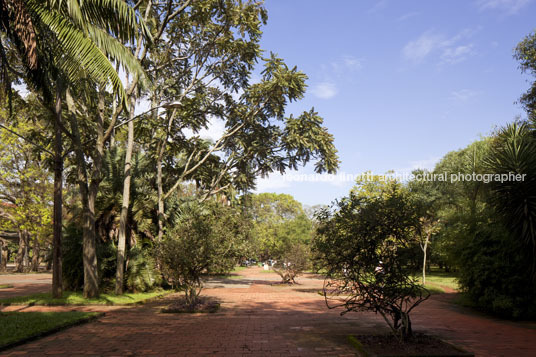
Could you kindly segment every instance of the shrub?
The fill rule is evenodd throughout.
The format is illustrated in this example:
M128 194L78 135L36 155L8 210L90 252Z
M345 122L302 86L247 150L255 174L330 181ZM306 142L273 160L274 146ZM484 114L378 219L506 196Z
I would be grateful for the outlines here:
M308 268L310 264L309 256L310 256L309 248L303 244L297 243L292 245L288 251L284 253L280 259L273 265L273 270L282 277L283 283L296 283L295 278Z
M62 244L62 270L64 289L71 291L81 291L83 288L84 277L82 251L83 253L82 236L82 230L73 223L66 227ZM159 275L155 268L154 258L152 257L150 248L142 248L135 246L128 251L128 264L125 278L127 289L133 292L141 292L150 290L161 283ZM97 256L99 276L99 286L101 290L105 291L114 289L116 267L116 256L117 252L115 244L111 241L103 242L100 238L97 241Z
M396 336L404 341L412 336L410 312L430 295L411 274L415 273L410 269L408 249L417 243L413 240L415 230L419 223L414 209L403 187L396 183L387 183L383 186L378 185L379 192L364 194L354 193L338 202L332 210L324 209L317 217L319 223L314 244L317 255L327 272L324 288L324 295L329 308L344 307L342 314L354 311L372 311L381 314Z
M203 286L203 276L210 274L230 271L234 266L239 254L236 247L240 246L241 235L236 226L236 213L232 208L219 206L215 203L200 204L195 201L182 205L180 218L173 228L167 232L165 238L158 246L158 256L164 278L175 288L184 290L187 304L194 310Z
M492 313L501 317L519 319L529 319L536 318L536 289L532 280L530 272L531 263L522 252L522 244L511 237L511 233L499 224L489 225L479 226L475 234L462 242L459 248L459 282L462 290L470 300L477 308Z

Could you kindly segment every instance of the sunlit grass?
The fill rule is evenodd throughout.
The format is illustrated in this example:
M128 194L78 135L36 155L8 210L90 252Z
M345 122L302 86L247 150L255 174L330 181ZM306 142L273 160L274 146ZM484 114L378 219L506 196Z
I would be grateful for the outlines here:
M458 281L455 275L451 273L439 272L432 272L426 274L426 285L435 285L443 286L456 290L460 287L459 286Z
M158 291L141 293L127 293L122 295L108 294L100 294L100 296L96 298L84 298L81 292L64 292L62 298L53 298L50 293L41 293L24 296L0 299L0 305L126 305L139 303L144 301L150 299L165 295L170 292L163 291Z
M13 286L14 285L8 284L0 284L0 289L12 288Z
M73 325L83 320L89 319L98 316L99 313L72 311L69 312L0 312L0 344L0 348L13 344L19 341L39 336L49 332L55 331L61 328Z

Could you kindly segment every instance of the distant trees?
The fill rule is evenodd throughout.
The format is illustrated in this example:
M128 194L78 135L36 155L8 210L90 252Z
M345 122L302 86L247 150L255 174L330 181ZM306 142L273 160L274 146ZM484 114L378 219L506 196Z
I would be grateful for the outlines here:
M0 109L0 123L4 129L0 131L0 232L10 232L18 234L19 248L15 260L17 273L30 270L38 271L39 265L44 259L44 253L52 242L51 215L51 208L50 197L52 193L52 179L47 166L41 159L42 155L36 147L20 137L36 137L36 134L45 129L46 123L41 120L38 107L26 106L19 96L14 96L12 100L17 107L18 111L15 118L9 116L7 107ZM4 267L6 262L2 261Z
M305 213L301 204L288 194L261 193L254 195L247 196L247 206L253 221L253 228L252 233L257 255L263 261L270 259L275 260L274 270L281 276L284 282L289 283L294 282L294 278L309 266L309 246L312 238L313 228L312 223Z

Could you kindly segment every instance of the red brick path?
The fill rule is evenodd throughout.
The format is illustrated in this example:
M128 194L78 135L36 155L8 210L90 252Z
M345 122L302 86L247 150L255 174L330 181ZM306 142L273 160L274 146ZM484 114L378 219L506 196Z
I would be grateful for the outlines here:
M321 280L309 277L299 279L300 286L286 286L270 285L277 280L274 275L264 273L258 269L248 269L239 273L243 278L211 283L204 293L222 301L222 310L215 314L159 314L159 309L167 302L158 301L139 308L124 309L107 312L106 316L95 322L73 328L4 352L1 356L28 355L131 355L186 356L209 355L236 356L275 356L354 355L354 351L346 341L346 335L387 331L384 322L372 313L351 314L340 317L336 311L326 309L322 297L315 293L321 286ZM475 352L477 356L536 356L536 330L534 325L509 323L484 317L470 313L449 303L450 293L434 297L415 310L413 325L415 329L432 333Z

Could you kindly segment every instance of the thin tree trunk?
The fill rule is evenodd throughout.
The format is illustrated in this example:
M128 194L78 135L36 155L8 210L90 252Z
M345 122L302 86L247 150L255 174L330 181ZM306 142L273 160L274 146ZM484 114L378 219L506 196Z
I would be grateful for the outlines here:
M31 270L35 272L39 272L40 260L40 245L37 237L35 237L34 240L32 250L32 255Z
M52 285L52 296L56 298L62 297L63 288L62 285L62 257L61 252L62 230L62 199L63 177L63 162L62 153L63 149L61 127L61 123L62 119L61 115L62 101L60 84L58 80L56 94L54 129L55 134L54 143L54 187L53 230L53 257L52 270L53 274Z
M425 285L426 283L426 271L427 251L427 247L429 242L430 234L431 233L427 233L425 243L424 241L424 246L422 246L423 254L423 258L422 277L422 284Z
M132 170L132 165L131 165L134 140L134 124L132 119L134 115L135 100L134 96L131 96L130 101L130 106L127 143L125 158L124 177L122 204L118 237L117 264L115 290L116 294L123 294L124 270L126 246L126 234L130 196L130 189Z
M74 114L73 102L67 90L67 103L69 107L71 127L75 154L77 162L77 176L83 213L83 254L84 284L83 293L85 298L91 298L99 295L98 278L98 270L96 250L95 208L94 206L95 200L94 193L90 188L88 183L87 168L77 120Z
M29 252L30 236L27 230L24 230L23 233L24 243L25 241L23 256L23 267L24 271L28 271L28 269L30 265Z
M19 273L24 271L24 255L26 246L26 242L25 240L26 238L24 233L25 232L19 231L19 245L17 255L15 259L15 272L19 272Z
M164 220L164 202L163 198L162 165L164 149L165 144L161 142L161 146L159 149L157 161L157 181L158 203L158 210L157 214L158 220L158 242L161 242L163 238Z
M0 272L3 272L7 270L7 264L9 253L8 255L8 250L7 243L2 240L0 240Z

